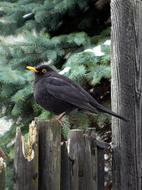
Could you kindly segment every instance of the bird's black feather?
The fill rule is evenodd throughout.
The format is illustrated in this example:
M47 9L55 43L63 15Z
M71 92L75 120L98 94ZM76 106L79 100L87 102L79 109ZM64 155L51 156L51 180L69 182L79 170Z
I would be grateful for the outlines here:
M78 85L68 78L59 74L55 71L47 66L40 66L36 69L42 70L43 68L47 68L47 73L42 74L42 72L37 73L35 74L36 78L35 83L35 88L34 92L35 98L38 104L39 104L46 109L57 114L59 114L63 112L69 112L73 110L74 109L79 108L80 110L89 111L95 113L102 112L107 113L121 119L126 120L123 117L110 110L102 105L99 104L91 95L80 86Z

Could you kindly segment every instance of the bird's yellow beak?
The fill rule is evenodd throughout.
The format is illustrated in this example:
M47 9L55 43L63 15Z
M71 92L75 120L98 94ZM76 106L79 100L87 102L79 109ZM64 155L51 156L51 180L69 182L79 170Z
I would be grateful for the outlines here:
M29 66L28 66L25 68L35 73L39 72L38 71L35 67Z

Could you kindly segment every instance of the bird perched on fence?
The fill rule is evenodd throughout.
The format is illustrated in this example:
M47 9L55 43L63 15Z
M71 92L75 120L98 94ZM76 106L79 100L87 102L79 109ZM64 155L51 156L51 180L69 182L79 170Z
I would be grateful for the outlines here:
M101 112L107 113L118 118L126 121L127 120L123 117L110 110L97 102L89 93L80 86L68 78L64 76L57 73L57 72L47 65L42 65L35 67L27 66L27 69L35 73L34 92L34 97L37 103L45 109L58 115L64 116L62 115L67 114L76 109L83 111L88 111L92 113L96 113Z

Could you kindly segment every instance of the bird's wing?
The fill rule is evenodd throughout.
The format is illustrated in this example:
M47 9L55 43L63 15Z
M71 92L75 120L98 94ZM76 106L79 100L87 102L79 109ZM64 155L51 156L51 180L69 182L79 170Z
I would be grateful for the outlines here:
M72 81L69 79L61 75L55 74L57 75L47 77L44 81L45 83L46 89L48 92L50 94L58 99L73 105L81 109L96 113L100 112L104 112L126 121L127 121L126 119L112 111L102 105L101 105L86 91L80 86L76 84Z
M51 76L47 78L44 80L45 84L44 85L46 86L48 93L57 98L58 99L62 100L76 106L76 107L93 112L97 112L97 110L89 103L90 101L90 96L83 88L76 84L74 82L67 78L63 76L57 77L59 76Z

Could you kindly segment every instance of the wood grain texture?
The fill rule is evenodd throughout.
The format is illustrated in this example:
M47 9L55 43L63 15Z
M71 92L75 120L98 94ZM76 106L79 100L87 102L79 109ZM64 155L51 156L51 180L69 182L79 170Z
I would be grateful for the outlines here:
M37 133L29 133L29 141L30 143L26 154L25 149L25 145L23 137L20 129L18 127L16 135L15 151L14 168L14 174L15 172L14 179L15 183L14 185L14 189L17 190L38 190L38 138ZM36 130L36 125L35 127L35 132ZM34 139L34 142L32 141ZM32 144L31 141L33 142Z
M62 145L62 149L61 156L62 160L61 165L61 190L104 190L104 149L107 148L106 143L101 142L96 140L96 137L95 128L90 128L85 131L84 131L78 129L74 129L70 131L68 141Z
M116 112L129 119L129 122L121 121L113 117L112 124L112 135L113 157L113 190L142 190L142 2L139 0L112 0L111 3L112 36L112 103L112 109Z
M96 175L97 173L96 178L96 180L97 188L95 189L104 190L104 149L97 147L96 148L96 157L97 155L96 164L96 170L97 168Z
M61 160L61 126L60 126L58 121L53 121L55 120L46 122L42 121L37 123L37 124L39 127L39 189L42 190L60 190L60 182L61 164L60 166Z
M71 190L91 190L93 189L93 185L92 168L91 151L89 139L88 140L87 136L84 136L82 131L80 130L71 130L69 136L69 157L72 162L71 173Z
M0 165L0 190L5 190L6 186L6 182L5 169L5 164L3 161L3 165L1 162ZM1 156L0 158L1 160Z
M33 122L29 129L29 137L27 143L24 142L24 139L20 129L18 127L16 135L14 167L15 175L14 179L15 183L14 189L17 190L79 190L104 190L104 150L108 147L107 143L101 142L98 140L96 138L95 128L90 128L84 131L79 129L70 130L69 137L67 142L61 143L61 126L57 120L52 120L50 121L39 121ZM0 180L2 177L0 174ZM0 186L1 189L1 183Z
M69 158L68 153L67 142L64 142L61 147L61 186L60 190L71 190L71 186L70 185L71 183L70 178L71 180L72 164L72 160Z

